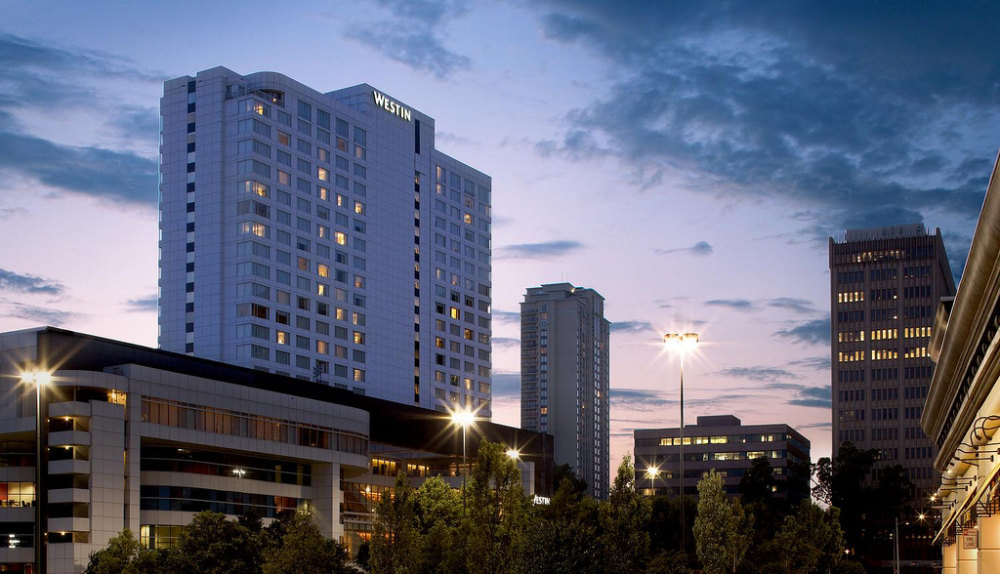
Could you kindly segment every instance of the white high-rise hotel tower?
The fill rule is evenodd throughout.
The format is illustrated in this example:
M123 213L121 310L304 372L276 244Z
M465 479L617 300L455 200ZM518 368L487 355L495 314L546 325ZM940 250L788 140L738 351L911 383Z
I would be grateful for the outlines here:
M323 94L278 73L264 72L244 76L220 67L165 82L161 108L159 344L164 349L307 379L377 397L428 408L465 407L490 415L491 178L434 149L434 119L365 84Z

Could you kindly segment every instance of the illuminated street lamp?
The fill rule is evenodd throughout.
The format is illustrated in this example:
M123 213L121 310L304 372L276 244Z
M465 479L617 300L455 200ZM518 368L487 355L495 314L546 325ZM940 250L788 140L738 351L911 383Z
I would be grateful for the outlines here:
M505 452L506 456L516 463L520 458L520 453L518 449L510 448Z
M466 454L467 432L468 427L474 424L475 417L473 412L466 409L457 409L451 412L451 424L462 427L462 460L466 467L462 472L463 484L463 513L466 508L466 483L467 465Z
M680 510L682 541L682 550L686 553L686 535L684 475L684 378L684 357L695 349L699 341L699 335L695 333L668 333L663 336L665 348L680 358L679 398L680 416L680 426L679 431L680 439L679 446L680 468Z
M34 537L35 571L42 573L46 572L46 555L44 541L44 532L42 523L43 483L43 432L44 420L42 406L42 386L51 382L52 378L51 373L44 371L31 371L21 373L21 381L26 384L34 385L36 398L36 423L35 427L36 437L35 488L35 512Z
M651 480L652 488L652 495L655 496L656 495L655 488L655 479L659 476L660 472L659 468L652 466L647 466L645 472L647 479Z

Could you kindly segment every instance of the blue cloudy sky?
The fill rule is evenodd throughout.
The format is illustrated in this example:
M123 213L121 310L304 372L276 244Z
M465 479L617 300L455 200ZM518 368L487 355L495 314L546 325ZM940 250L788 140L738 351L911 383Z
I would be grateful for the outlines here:
M526 287L561 280L596 289L606 297L606 316L612 323L612 465L630 448L632 428L677 425L677 362L660 353L662 331L698 330L704 343L686 367L686 415L737 413L745 423L788 422L812 439L814 459L830 451L828 238L848 228L917 222L942 229L956 277L960 276L987 180L1000 143L1000 5L995 2L854 1L828 2L377 1L361 2L68 2L0 0L0 264L0 331L46 324L149 345L156 342L157 107L163 80L222 64L241 73L276 70L323 91L368 82L436 119L438 148L493 176L495 421L518 425L518 304Z

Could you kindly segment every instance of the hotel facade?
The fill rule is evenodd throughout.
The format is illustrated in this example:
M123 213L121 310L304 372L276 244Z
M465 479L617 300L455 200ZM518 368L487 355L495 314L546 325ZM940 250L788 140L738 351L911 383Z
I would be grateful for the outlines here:
M219 67L166 81L161 102L159 289L159 346L166 350L226 362L420 407L476 410L487 418L491 411L491 178L435 149L435 119L366 84L324 94L276 72L244 75Z
M1000 423L1000 262L1000 166L999 160L992 171L979 220L974 232L968 258L958 291L953 300L945 299L937 306L930 349L936 365L920 424L938 451L934 459L935 485L930 503L941 519L935 539L942 549L942 573L947 574L1000 572L1000 452L998 448Z
M522 480L526 493L551 494L552 437L478 420L468 434L468 459L463 459L463 433L440 413L279 375L51 328L0 334L0 534L8 538L0 553L0 571L25 572L36 563L35 550L42 551L42 565L33 572L82 572L91 552L101 549L123 528L132 529L146 548L169 547L197 511L214 510L233 518L255 508L267 520L284 510L303 508L310 510L324 535L345 543L353 553L371 533L375 503L393 487L397 471L405 470L415 485L432 476L440 476L457 488L483 439L520 448Z

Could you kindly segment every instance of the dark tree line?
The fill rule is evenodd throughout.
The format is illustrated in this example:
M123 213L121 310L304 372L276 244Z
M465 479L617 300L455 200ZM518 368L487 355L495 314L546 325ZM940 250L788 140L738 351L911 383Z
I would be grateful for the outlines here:
M130 530L126 529L110 541L108 547L92 554L85 574L185 574L193 572L208 574L341 574L346 572L347 557L343 547L323 536L309 514L291 511L283 513L265 528L259 516L245 515L236 521L227 519L223 514L205 511L197 514L189 525L183 528L176 545L169 549L143 549Z
M644 497L635 492L634 473L629 456L621 462L607 501L598 501L586 495L586 485L566 467L558 468L559 486L549 505L534 505L522 491L520 473L502 445L483 442L464 491L452 489L441 477L427 479L416 489L402 472L392 492L384 495L377 505L371 542L361 546L356 562L374 574L524 574L615 573L680 574L696 568L708 574L864 574L861 563L877 554L888 526L906 512L912 488L901 469L889 467L871 479L876 454L845 444L834 459L821 459L816 466L815 496L829 506L825 510L808 499L797 501L779 497L774 472L766 458L756 459L740 481L738 498L732 500L724 494L722 477L713 472L698 483L699 497L685 497L688 547L681 549L680 500L663 497ZM289 572L336 573L348 571L345 549L322 537L308 514L286 513L265 528L258 517L245 516L234 522L217 513L199 513L171 549L143 550L128 530L112 540L107 548L93 554L86 572L91 574L136 573L172 574L182 572L277 574Z

